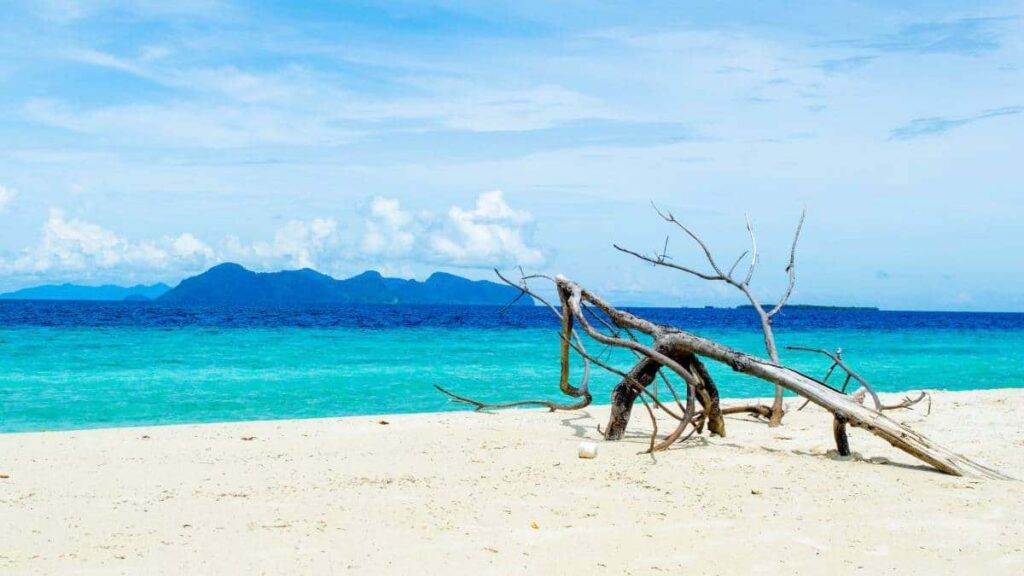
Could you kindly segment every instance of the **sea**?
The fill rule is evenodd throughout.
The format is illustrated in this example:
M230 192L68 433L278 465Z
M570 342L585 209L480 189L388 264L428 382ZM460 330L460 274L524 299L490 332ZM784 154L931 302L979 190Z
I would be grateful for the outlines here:
M435 390L435 384L486 401L501 402L535 398L558 399L558 322L545 307L331 306L268 308L178 306L145 302L82 302L0 301L0 432L11 433L130 426L466 410ZM914 312L796 308L783 311L775 320L778 344L843 349L843 358L880 391L959 390L1024 387L1024 313ZM691 331L753 354L764 356L763 339L752 309L631 308L648 319ZM709 362L724 398L766 397L773 393L770 385ZM781 350L784 363L811 375L823 375L830 361L814 354ZM590 382L597 403L605 403L617 377L595 369ZM594 342L588 348L610 363L627 370L634 359L625 351L604 351Z

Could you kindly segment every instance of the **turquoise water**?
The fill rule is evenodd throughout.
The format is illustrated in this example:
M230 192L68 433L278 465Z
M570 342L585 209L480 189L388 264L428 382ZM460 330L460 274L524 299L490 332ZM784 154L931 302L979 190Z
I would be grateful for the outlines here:
M288 326L229 328L202 326L39 326L29 322L0 328L0 431L11 432L138 425L437 411L460 409L432 388L433 383L485 400L504 401L537 397L557 399L558 337L554 326L503 328L413 327L381 328ZM1024 386L1024 329L947 327L805 328L778 331L779 343L844 348L844 357L881 390L947 389L958 390ZM763 382L711 365L724 397L767 396L772 389ZM745 351L763 355L760 334L748 326L719 328L709 325L698 331ZM807 354L784 352L785 362L811 375L822 374L828 362ZM616 378L598 371L591 383L598 401L604 402ZM611 360L625 369L631 362L628 354L616 353Z

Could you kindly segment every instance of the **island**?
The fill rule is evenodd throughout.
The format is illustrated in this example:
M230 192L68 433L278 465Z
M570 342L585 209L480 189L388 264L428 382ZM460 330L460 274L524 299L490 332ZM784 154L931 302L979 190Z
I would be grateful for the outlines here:
M77 301L150 301L158 298L171 289L167 284L159 283L151 285L120 286L116 285L88 286L66 283L31 287L0 295L1 300L44 300Z
M353 277L340 280L311 269L264 273L251 271L236 263L225 263L214 267L201 274L184 280L177 286L158 298L158 302L186 304L296 305L313 304L462 305L506 305L515 301L516 305L533 305L533 299L526 297L515 300L520 294L519 288L488 281L475 281L443 272L435 272L422 282L409 279L388 278L375 271L368 271Z

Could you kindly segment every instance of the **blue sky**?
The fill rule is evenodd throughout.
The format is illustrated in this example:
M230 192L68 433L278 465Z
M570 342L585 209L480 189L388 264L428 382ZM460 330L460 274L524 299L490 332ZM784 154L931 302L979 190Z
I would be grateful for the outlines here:
M797 302L874 305L903 309L1024 310L1024 182L1020 161L1024 140L1024 2L479 2L178 2L3 2L0 20L0 291L65 279L82 283L174 281L224 259L265 270L311 266L340 277L372 268L394 275L422 278L437 268L484 279L493 265L567 274L624 302L691 305L739 303L735 293L647 266L612 251L612 241L640 250L660 249L671 230L651 212L650 200L674 211L729 261L745 249L744 215L751 214L764 255L754 287L768 300L782 288L789 238L802 207L809 213L798 256ZM700 264L699 253L677 235L668 244L675 261Z

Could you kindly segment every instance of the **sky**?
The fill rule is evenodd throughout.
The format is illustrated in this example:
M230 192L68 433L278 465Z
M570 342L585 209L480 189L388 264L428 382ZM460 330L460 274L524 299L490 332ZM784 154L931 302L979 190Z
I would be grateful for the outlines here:
M494 278L491 268L566 275L621 303L681 306L732 305L744 301L734 289L651 266L612 249L613 242L647 254L667 248L673 263L704 267L700 250L653 212L652 202L700 233L721 262L732 263L747 247L746 217L756 230L761 263L751 286L767 302L784 290L790 237L803 209L807 214L797 253L797 285L792 302L908 309L1024 311L1024 2L942 1L557 2L553 1L407 2L32 1L0 0L0 273L0 292L43 283L172 283L224 260L262 271L311 267L342 278L372 268L392 276L424 278L438 269L474 278Z

